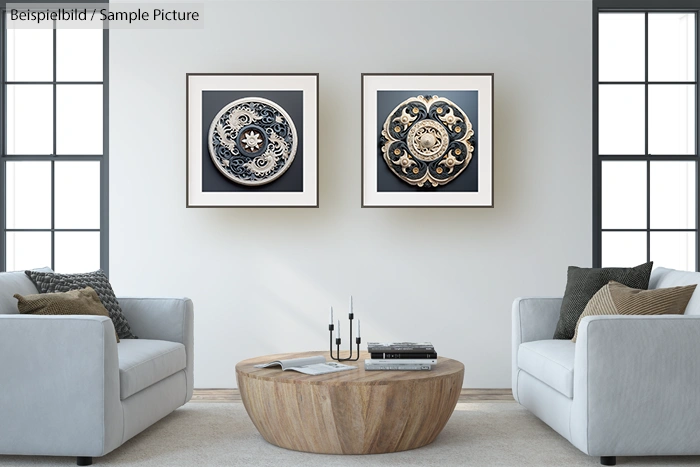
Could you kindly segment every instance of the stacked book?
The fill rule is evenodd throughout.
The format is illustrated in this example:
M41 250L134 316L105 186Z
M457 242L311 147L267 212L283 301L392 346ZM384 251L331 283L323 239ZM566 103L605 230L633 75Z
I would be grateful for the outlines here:
M368 342L368 348L371 358L365 360L365 370L397 370L401 371L410 370L431 370L437 363L437 354L432 344L428 342L410 342L386 343Z

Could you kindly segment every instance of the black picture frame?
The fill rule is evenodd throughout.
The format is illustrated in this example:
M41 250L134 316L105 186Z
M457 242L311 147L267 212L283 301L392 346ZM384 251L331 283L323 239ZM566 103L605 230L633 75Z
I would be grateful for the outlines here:
M361 168L361 204L362 208L387 207L471 207L494 208L494 202L494 77L494 73L361 73L361 139L362 145ZM447 92L478 90L482 93L478 96L480 133L478 188L476 192L470 191L447 193L447 190L407 190L380 193L377 183L376 171L378 166L376 144L378 136L376 130L378 117L375 113L378 93L392 90L403 91L414 90L418 93L429 90L441 90Z
M186 208L236 207L286 207L319 208L319 118L319 73L186 73ZM277 189L272 185L265 187L233 187L216 191L209 189L203 189L202 166L210 156L202 151L202 121L203 93L216 91L244 91L252 97L273 92L303 93L303 125L297 129L305 142L304 149L295 155L303 162L302 189L294 188Z

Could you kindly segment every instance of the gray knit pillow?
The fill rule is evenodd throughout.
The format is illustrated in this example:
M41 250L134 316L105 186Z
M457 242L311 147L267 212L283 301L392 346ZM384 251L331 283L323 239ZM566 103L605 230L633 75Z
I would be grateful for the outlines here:
M578 321L586 306L593 296L604 286L613 280L631 288L647 290L653 263L649 262L632 268L580 268L572 266L568 267L567 284L560 311L560 316L553 339L573 339Z
M107 310L116 330L117 334L120 339L130 339L137 338L132 333L129 325L122 311L112 288L105 274L100 270L91 273L71 274L64 274L40 272L32 270L28 270L24 272L34 283L40 293L46 293L65 292L90 287L94 289L103 305Z

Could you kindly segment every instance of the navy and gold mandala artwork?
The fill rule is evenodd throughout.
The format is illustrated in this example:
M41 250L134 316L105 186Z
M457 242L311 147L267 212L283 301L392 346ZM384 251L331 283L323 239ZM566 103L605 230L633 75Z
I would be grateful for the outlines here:
M212 121L209 132L208 143L210 155L217 169L230 180L243 185L254 186L269 183L282 176L292 163L296 153L298 141L295 125L285 110L274 102L261 98L251 97L236 100L223 107Z
M437 96L417 96L408 99L397 106L385 120L380 138L380 145L384 160L394 174L407 183L421 187L435 187L449 183L463 172L470 162L474 148L472 124L464 111L457 105L448 99Z

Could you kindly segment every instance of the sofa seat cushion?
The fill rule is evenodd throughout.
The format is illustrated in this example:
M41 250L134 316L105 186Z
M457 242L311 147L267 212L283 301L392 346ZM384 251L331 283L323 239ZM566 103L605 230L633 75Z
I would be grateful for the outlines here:
M136 393L186 368L186 356L184 344L166 341L142 339L122 339L118 346L118 350L120 381L120 399L124 400Z
M568 340L558 340L543 340L524 343L519 346L518 353L518 368L536 378L567 397L573 398L573 386L575 343Z

